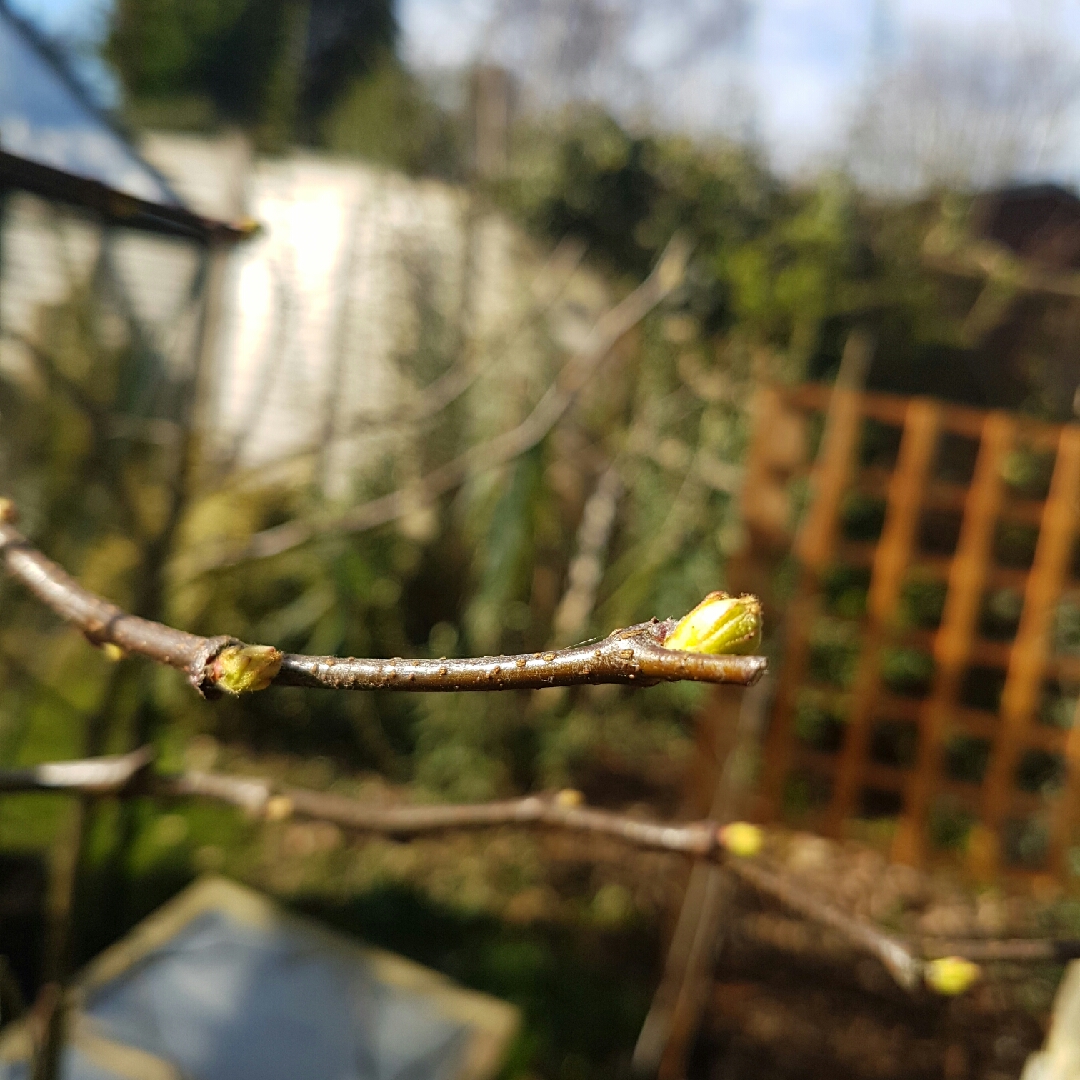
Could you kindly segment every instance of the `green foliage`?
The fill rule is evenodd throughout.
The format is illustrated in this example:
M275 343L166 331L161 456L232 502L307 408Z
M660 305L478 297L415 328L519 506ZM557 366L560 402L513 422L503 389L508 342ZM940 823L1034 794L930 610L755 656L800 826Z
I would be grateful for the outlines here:
M1057 606L1053 638L1055 651L1070 654L1075 654L1080 651L1080 605L1073 600L1063 600Z
M980 633L985 637L992 639L1010 640L1014 638L1019 625L1023 607L1023 595L1019 590L1008 588L991 590L984 596L980 620Z
M942 361L937 349L956 346L958 325L951 312L943 312L939 289L926 272L917 246L934 213L934 206L882 207L868 202L841 176L827 177L802 190L779 184L750 149L722 143L704 147L682 138L627 131L602 112L579 109L567 113L558 124L523 125L513 157L513 175L499 190L504 203L550 238L570 233L586 239L596 259L620 272L644 273L675 228L689 233L696 247L685 303L709 333L738 327L739 333L779 348L777 375L790 378L831 376L836 370L848 331L856 325L869 329L878 341L874 374L899 384L934 374ZM953 398L967 391L960 386L945 388Z
M907 578L901 590L900 615L900 625L924 629L936 629L940 624L944 609L947 593L947 582L937 578L919 575Z
M936 849L943 850L963 851L972 828L976 822L974 813L950 800L939 800L932 808L930 816L929 827L931 842Z
M1039 707L1038 718L1041 723L1067 730L1073 726L1078 700L1075 686L1070 687L1052 683L1045 690Z
M389 54L384 54L365 78L352 80L322 113L316 132L319 143L332 152L352 155L417 174L455 176L463 159L462 134L455 120L433 102L424 86Z
M837 709L818 699L817 695L809 693L801 696L797 705L794 728L797 737L813 750L824 753L835 753L842 745L846 729L846 720Z
M526 603L534 564L537 521L546 493L543 489L544 450L542 444L520 457L508 470L505 485L487 519L485 534L477 538L475 574L478 589L465 613L468 641L476 652L494 652L507 645L507 651L521 651L508 646L516 638L524 647L524 633L532 619L517 606Z
M884 525L886 509L885 499L856 491L851 491L845 497L840 510L840 524L843 537L848 540L858 542L874 542L879 538Z
M956 735L947 742L944 755L944 764L948 776L953 779L976 784L982 782L989 759L990 751L990 744L988 740L965 735Z
M163 0L118 0L112 13L105 53L120 75L134 120L174 126L201 126L222 122L244 125L269 149L281 149L298 136L315 139L322 121L355 84L374 68L380 56L392 52L398 32L389 0Z
M1038 525L1017 521L1000 521L995 530L993 553L998 564L1007 567L1025 569L1030 567L1034 559L1036 545L1039 533Z
M865 615L870 578L869 568L839 564L829 568L823 575L821 585L826 613L843 618L858 619Z
M854 682L859 652L859 630L856 624L823 619L815 626L811 635L808 668L812 681L826 684L841 689L848 689Z
M934 672L934 661L930 654L917 649L896 647L884 650L881 661L881 678L884 685L893 692L904 695L922 697L929 691Z
M891 720L882 720L875 723L871 732L870 747L871 757L875 762L899 768L909 768L915 763L918 743L918 732L917 725L909 721Z
M787 194L750 152L725 143L705 150L685 138L631 134L601 111L580 110L568 113L561 125L524 126L516 138L513 175L500 192L506 204L547 235L557 237L570 233L587 241L594 256L620 273L644 275L675 230L685 230L695 240L695 259L689 287L689 306L709 331L731 323L735 315L752 308L753 274L744 272L740 260L750 258L743 246L768 230L773 220L789 206Z
M1028 447L1018 447L1007 455L1002 466L1002 478L1013 493L1022 498L1045 499L1049 491L1051 478L1055 462L1054 450L1039 450Z

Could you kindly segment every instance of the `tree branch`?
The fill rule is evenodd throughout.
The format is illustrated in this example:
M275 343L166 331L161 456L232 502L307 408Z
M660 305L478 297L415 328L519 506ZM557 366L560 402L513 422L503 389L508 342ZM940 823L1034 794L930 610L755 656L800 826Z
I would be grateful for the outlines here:
M588 344L566 363L529 415L517 426L471 448L449 462L433 470L415 484L361 504L336 517L320 520L296 520L255 533L243 547L224 550L197 561L188 570L192 577L203 572L280 554L324 534L339 532L355 533L385 524L459 486L474 468L489 469L512 460L539 443L565 414L619 340L681 283L689 249L678 235L669 244L650 276L636 289L598 320L589 336Z
M105 412L80 384L65 373L52 355L24 334L9 327L0 327L0 337L6 338L23 348L31 358L46 382L62 391L94 428L97 436L103 441L105 437Z
M535 796L476 804L447 804L389 807L372 806L348 797L303 789L285 787L275 794L270 782L212 773L187 773L180 777L155 780L151 788L153 794L176 796L208 796L277 818L297 816L331 822L350 829L400 837L455 830L485 829L502 825L545 826L613 838L647 850L710 857L723 848L716 823L702 822L674 825L645 821L580 805L578 793L564 793L556 798Z
M900 986L911 991L923 981L923 965L907 943L854 914L815 897L806 888L805 884L789 878L759 863L748 860L731 860L727 866L737 878L758 892L777 901L790 910L819 925L827 927L842 936L852 944L876 957Z
M676 621L655 620L615 631L600 641L552 652L459 659L363 659L285 654L269 646L249 645L228 636L204 637L126 613L116 605L84 588L56 563L34 548L14 526L15 509L9 500L0 500L0 550L7 572L96 645L111 645L182 670L201 693L211 697L222 691L239 692L262 689L271 684L339 689L438 691L529 689L582 684L616 683L646 686L665 681L694 681L751 685L766 671L766 659L755 656L713 655L664 648L662 643Z
M146 747L122 756L49 763L19 770L0 770L0 793L65 791L73 794L186 798L205 797L237 806L251 813L273 819L298 816L332 822L350 829L396 836L410 836L450 830L481 829L504 825L542 825L615 838L649 850L710 857L723 850L723 830L711 821L668 826L582 806L578 792L564 792L554 797L534 796L476 804L446 804L381 807L343 796L287 786L279 789L268 779L191 770L177 775L154 774L147 769L154 752Z
M153 751L146 747L119 757L50 763L22 770L0 770L0 793L66 791L73 794L215 799L271 821L295 816L335 823L348 829L399 837L504 826L540 826L612 838L646 850L684 855L719 862L743 884L815 924L830 929L859 950L877 958L904 989L917 990L936 959L959 957L980 962L1062 962L1080 956L1080 941L1069 939L922 939L914 943L884 931L872 923L808 892L804 884L755 857L740 857L727 829L710 820L675 824L651 822L581 805L580 793L571 791L475 804L374 806L346 796L276 785L269 779L190 770L176 775L157 775L148 768Z
M47 763L20 769L0 769L0 793L60 791L73 792L88 795L105 795L120 793L130 786L135 777L148 767L154 756L152 748L143 747L125 755L110 757L97 757L80 760Z

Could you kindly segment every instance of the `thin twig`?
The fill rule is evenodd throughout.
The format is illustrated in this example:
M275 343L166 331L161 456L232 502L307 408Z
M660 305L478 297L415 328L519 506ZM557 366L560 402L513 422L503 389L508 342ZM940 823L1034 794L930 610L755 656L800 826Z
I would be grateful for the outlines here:
M469 449L451 461L433 470L414 484L359 505L338 516L322 520L299 519L255 533L241 548L230 548L193 561L185 570L187 576L281 554L328 533L355 533L385 524L459 486L474 468L490 469L512 460L538 444L562 418L618 342L681 283L688 251L685 242L678 236L671 241L651 274L641 285L600 318L590 334L588 344L565 364L554 381L525 419L515 427Z
M699 822L677 825L650 822L579 805L577 793L573 799L533 796L475 804L448 804L378 807L349 797L299 788L277 787L268 779L191 770L177 775L158 775L147 770L153 752L147 747L122 756L49 763L26 769L0 771L0 793L36 791L97 795L150 795L162 797L203 797L225 802L260 816L283 817L295 815L331 822L352 829L396 836L507 825L543 825L615 838L646 849L705 857L721 849L716 823Z
M731 859L727 865L738 879L760 893L768 896L810 921L833 930L858 947L876 957L882 963L899 985L910 990L918 986L922 980L923 966L908 944L853 913L813 896L802 882L790 878L756 861Z
M268 647L251 646L227 636L205 637L126 613L116 605L79 585L64 569L33 547L12 523L14 510L9 501L0 500L0 550L7 572L96 645L112 645L184 671L198 691L211 696L229 686L223 664L239 650L263 654L249 659L262 667L266 677L247 689L260 689L271 684L339 689L438 691L528 689L583 684L616 683L645 686L666 681L694 681L751 685L766 671L764 657L702 654L662 648L662 643L675 622L655 620L615 631L602 640L558 651L509 656L449 659L364 659L284 654Z
M708 820L677 824L651 822L581 805L579 793L526 797L475 804L376 806L346 796L278 785L266 778L191 770L173 775L156 774L147 767L153 752L145 748L119 757L49 763L24 770L0 771L0 793L35 791L97 795L208 798L236 806L257 817L275 820L296 817L327 821L352 830L402 837L456 830L470 830L506 826L541 826L612 838L648 850L719 861L742 883L813 923L831 929L855 947L879 959L902 988L913 989L922 982L924 961L949 955L984 962L1062 962L1080 956L1080 941L1072 939L922 939L913 943L889 933L829 901L812 896L804 884L760 859L730 856L725 847L722 828Z
M124 790L140 772L148 766L153 758L153 750L147 746L124 755L47 763L20 769L0 769L0 792L9 793L27 791L75 791L85 795L111 794Z
M1080 939L1071 938L1049 939L953 939L923 938L919 944L919 951L926 957L960 956L976 962L987 963L1001 962L1062 964L1080 958Z
M64 372L54 356L24 334L12 328L5 326L0 328L0 336L8 339L21 347L26 351L45 380L53 386L59 388L96 429L105 432L105 411L86 391L79 383Z
M609 837L649 850L707 857L721 848L716 823L702 822L674 825L645 821L548 797L534 796L476 804L448 804L380 807L342 796L303 789L283 788L274 796L270 783L210 773L185 775L176 782L165 780L155 793L175 795L205 795L254 809L258 785L265 785L267 796L262 808L271 815L295 815L334 823L350 829L401 837L444 831L484 829L502 825L544 826Z

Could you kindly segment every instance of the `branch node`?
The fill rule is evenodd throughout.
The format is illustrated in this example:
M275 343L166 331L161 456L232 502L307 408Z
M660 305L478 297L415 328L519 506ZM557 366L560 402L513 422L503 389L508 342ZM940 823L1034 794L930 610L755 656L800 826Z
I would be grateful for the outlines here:
M239 640L226 634L205 639L187 667L188 678L192 685L201 696L208 700L215 700L221 696L222 690L217 684L217 677L213 669L219 655L227 648L244 645Z

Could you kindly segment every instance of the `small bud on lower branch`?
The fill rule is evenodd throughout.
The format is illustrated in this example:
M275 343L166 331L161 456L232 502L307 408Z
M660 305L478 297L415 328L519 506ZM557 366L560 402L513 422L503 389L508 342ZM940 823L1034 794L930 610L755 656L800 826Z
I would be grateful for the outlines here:
M924 981L929 988L939 994L947 996L957 996L967 991L981 976L981 969L979 965L969 960L956 956L950 956L927 962L924 973Z
M264 814L267 821L280 821L285 820L292 816L294 809L292 801L288 796L277 795L272 797L267 801Z
M806 883L759 857L764 831L743 821L720 827L709 821L674 823L652 822L586 806L579 791L567 788L551 797L537 795L480 804L373 805L344 795L295 788L276 792L270 779L193 771L175 775L157 775L147 770L153 753L145 747L122 757L48 763L17 770L0 770L0 792L63 792L99 795L209 798L237 806L251 815L273 823L295 817L329 821L346 828L401 837L444 831L505 826L554 828L615 839L648 850L719 861L735 879L813 923L834 931L855 947L876 957L903 988L917 992L921 986L942 995L962 995L984 974L976 960L1036 963L1061 962L1080 955L1080 941L1069 939L989 940L913 943L807 889Z
M760 853L764 842L764 836L761 828L746 822L734 822L724 826L719 830L718 837L721 846L730 854L744 858L752 857Z

